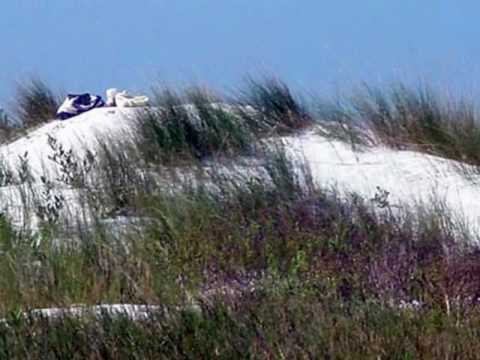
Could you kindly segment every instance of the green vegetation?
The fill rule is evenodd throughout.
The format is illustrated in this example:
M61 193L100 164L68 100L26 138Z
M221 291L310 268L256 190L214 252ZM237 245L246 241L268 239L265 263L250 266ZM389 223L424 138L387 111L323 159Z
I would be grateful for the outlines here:
M320 117L327 122L327 133L334 137L364 145L381 143L397 149L413 149L475 165L480 165L480 123L474 103L466 100L458 100L450 99L440 95L427 85L421 85L417 88L398 83L386 88L374 87L365 85L358 91L351 96L338 98L332 101L319 101Z
M317 289L308 292L293 288L274 295L258 295L246 301L239 308L227 308L223 303L203 304L200 311L184 310L174 310L162 313L152 312L151 320L133 322L123 317L112 318L107 316L100 319L67 317L57 321L20 319L14 317L6 324L0 326L0 358L105 359L181 359L202 358L225 359L320 358L343 359L382 359L451 358L476 359L478 355L479 318L478 313L470 314L468 318L456 319L434 309L422 311L401 310L383 307L373 302L347 302L335 299L330 299Z
M254 150L254 144L260 139L264 137L290 133L303 129L312 124L311 118L304 106L292 94L287 85L274 78L256 80L249 78L245 89L232 99L227 99L207 89L194 86L180 93L168 88L154 89L153 109L140 114L137 120L137 147L143 151L143 156L147 161L155 163L178 163L179 159L203 159L217 155L251 154Z
M335 191L317 189L310 183L308 172L300 173L292 168L306 168L287 160L281 148L256 154L262 159L264 170L247 176L225 176L220 170L206 178L199 172L196 185L177 179L175 189L145 180L145 176L123 176L134 170L113 146L108 146L108 156L100 152L96 160L104 170L96 180L105 179L95 194L84 200L85 211L96 215L94 222L57 216L45 217L39 232L19 232L3 217L0 229L0 272L0 311L7 321L0 325L0 354L7 358L37 357L44 358L186 358L264 358L319 357L344 358L403 358L475 355L478 321L479 253L471 238L459 238L459 230L446 214L427 209L395 215L389 205L363 200L354 195L340 197ZM126 316L67 316L46 319L28 312L29 308L125 303L162 305L146 319L134 320ZM124 233L110 227L107 221L123 210L139 220L129 223ZM102 191L112 185L130 188L118 201L118 193ZM73 185L91 193L87 182ZM122 169L114 173L109 168Z
M237 115L233 113L219 103L215 102L216 98L206 91L199 88L187 89L186 94L180 95L169 89L157 90L154 102L155 108L140 114L137 120L137 136L138 147L143 153L144 158L150 162L163 163L176 162L180 159L186 160L191 159L200 159L220 153L247 152L253 139L253 135Z
M476 358L478 353L480 252L475 237L451 219L447 209L441 207L410 209L392 208L382 194L371 200L314 186L307 166L289 159L284 149L273 138L305 129L319 116L328 135L367 145L380 142L398 149L412 148L476 164L476 116L472 106L463 102L447 103L427 88L412 90L402 85L387 91L369 88L349 99L320 105L321 115L314 114L285 84L276 79L248 80L245 88L230 99L196 86L180 92L169 89L155 90L154 107L138 115L132 139L99 140L99 148L80 157L50 136L51 160L58 165L58 174L46 174L35 184L26 153L15 170L2 165L0 186L14 186L20 200L25 224L11 224L8 212L0 217L0 358L80 358L105 359L183 358L268 359L310 358L351 359ZM127 314L42 317L32 309L118 303L157 305L146 318L134 319ZM249 155L246 166L209 160L230 160L239 155ZM76 195L64 199L65 189Z

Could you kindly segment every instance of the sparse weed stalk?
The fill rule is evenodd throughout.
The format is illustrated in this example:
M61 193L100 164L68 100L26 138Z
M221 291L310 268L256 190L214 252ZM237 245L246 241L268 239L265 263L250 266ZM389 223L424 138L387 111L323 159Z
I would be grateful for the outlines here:
M28 151L24 151L26 152L22 155L19 155L19 163L17 171L17 177L19 184L27 184L31 185L34 181L34 176L31 169Z
M99 140L96 154L95 155L95 170L89 174L88 186L86 189L90 204L94 206L97 215L102 216L135 208L135 199L140 194L148 194L152 189L148 176L144 173L142 160L134 148L125 140L121 145L111 140Z
M15 181L14 171L13 171L8 163L2 159L1 161L0 159L0 188L3 187L12 185L16 182Z
M12 171L13 175L12 192L8 191L3 195L9 197L7 201L13 205L14 210L17 214L16 216L21 215L22 231L26 233L30 231L32 220L37 209L38 202L35 187L35 178L31 166L28 152L26 151L23 155L19 155L19 160L16 168ZM21 210L18 211L18 206Z
M60 212L63 208L65 199L60 193L56 193L54 188L54 184L43 176L42 175L41 180L44 187L40 195L41 197L38 205L37 206L37 216L42 223L46 223L49 225L53 225L59 220Z
M73 149L66 150L62 144L58 142L58 140L50 135L48 135L48 144L52 152L52 154L48 156L48 159L57 165L59 174L56 180L69 186L76 188L80 188L85 187L88 175L94 167L95 163L95 156L91 151L87 149L83 159L79 159L74 153Z

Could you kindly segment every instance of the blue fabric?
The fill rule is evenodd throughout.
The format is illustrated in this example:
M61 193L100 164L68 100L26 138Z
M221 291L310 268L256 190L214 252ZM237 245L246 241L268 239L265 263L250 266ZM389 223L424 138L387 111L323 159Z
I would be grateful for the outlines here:
M57 112L57 119L65 120L91 110L97 108L105 106L105 103L100 96L84 93L86 94L69 94L64 102L60 107Z

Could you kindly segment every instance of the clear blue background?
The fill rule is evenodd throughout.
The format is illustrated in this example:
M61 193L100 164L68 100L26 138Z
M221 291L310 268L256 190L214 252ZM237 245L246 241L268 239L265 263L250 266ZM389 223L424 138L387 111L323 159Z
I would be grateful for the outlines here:
M480 72L480 2L471 0L337 0L333 1L311 0L28 0L4 1L0 7L0 104L8 103L14 95L15 82L36 73L53 86L70 92L85 91L104 93L105 88L112 86L134 90L147 89L156 78L174 83L195 80L223 88L235 87L245 73L267 71L276 73L297 87L318 92L329 92L348 88L362 81L382 81L390 79L427 79L442 86L464 91L477 91Z

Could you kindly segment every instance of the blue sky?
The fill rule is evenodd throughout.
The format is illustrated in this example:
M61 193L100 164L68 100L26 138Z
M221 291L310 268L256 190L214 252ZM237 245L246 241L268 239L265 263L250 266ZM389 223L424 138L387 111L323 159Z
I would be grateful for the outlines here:
M480 72L480 48L478 19L480 2L465 0L404 0L400 1L378 0L340 0L332 1L308 0L18 0L2 3L0 14L0 103L6 103L13 98L15 82L35 73L54 87L71 92L103 92L108 87L128 88L134 91L148 88L153 81L160 79L173 83L200 81L222 88L234 88L245 74L266 71L276 73L294 86L317 92L327 92L349 88L361 81L383 81L393 79L427 79L442 86L477 92Z

